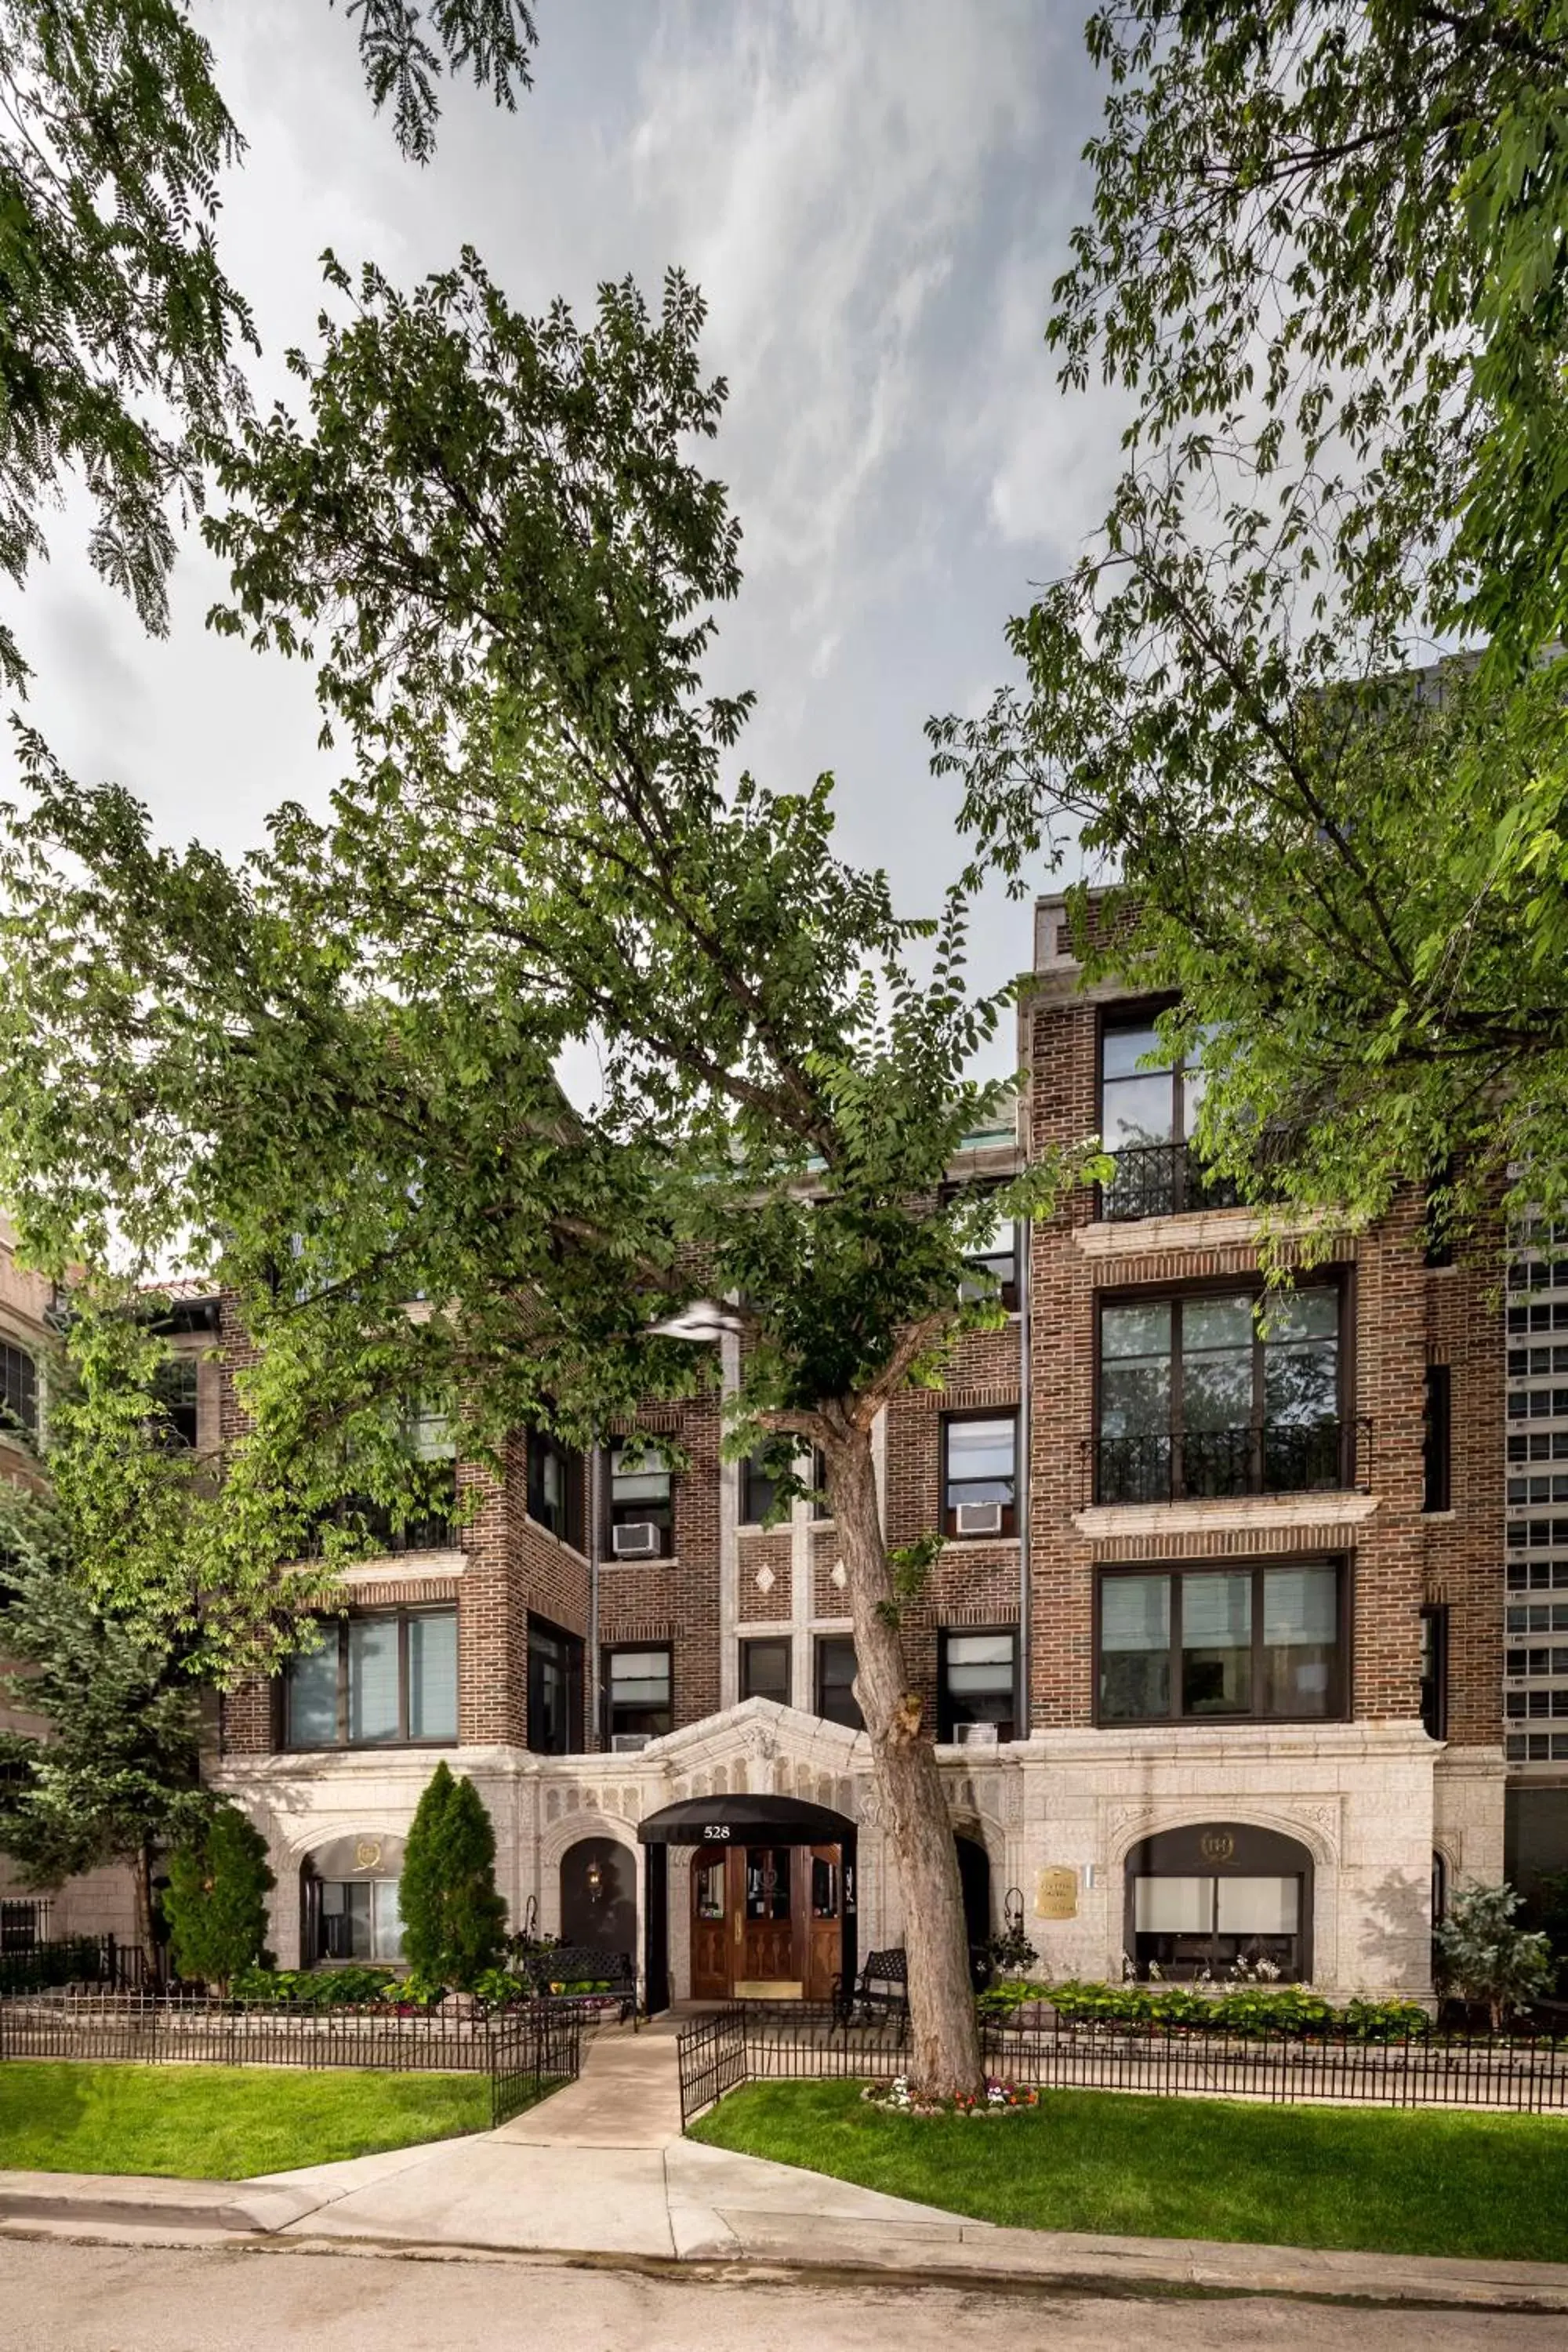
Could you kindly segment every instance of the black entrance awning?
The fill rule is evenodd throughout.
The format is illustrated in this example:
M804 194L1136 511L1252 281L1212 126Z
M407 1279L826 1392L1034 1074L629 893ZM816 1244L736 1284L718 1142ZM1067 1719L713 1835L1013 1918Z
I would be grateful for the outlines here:
M637 1830L639 1842L650 1845L728 1843L752 1840L781 1844L838 1843L856 1835L856 1823L836 1811L798 1799L765 1795L725 1794L678 1801L644 1819Z

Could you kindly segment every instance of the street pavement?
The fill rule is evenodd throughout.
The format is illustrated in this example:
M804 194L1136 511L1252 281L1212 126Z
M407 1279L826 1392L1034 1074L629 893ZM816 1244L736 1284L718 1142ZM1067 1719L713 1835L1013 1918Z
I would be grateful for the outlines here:
M1568 2321L1519 2315L1359 2309L1259 2298L1206 2301L973 2294L940 2287L652 2278L617 2270L556 2268L512 2256L416 2261L405 2256L114 2247L12 2241L0 2242L0 2352L952 2352L960 2341L1000 2341L1025 2352L1143 2352L1156 2340L1162 2352L1555 2352L1568 2344Z

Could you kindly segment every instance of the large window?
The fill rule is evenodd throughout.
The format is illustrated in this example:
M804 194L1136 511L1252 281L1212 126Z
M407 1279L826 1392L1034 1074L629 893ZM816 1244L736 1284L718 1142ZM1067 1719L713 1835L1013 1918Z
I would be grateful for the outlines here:
M610 1747L631 1746L668 1734L672 1727L671 1681L671 1653L666 1647L645 1649L615 1649L605 1655L605 1691L607 1737Z
M941 1636L941 1668L939 1692L939 1738L945 1742L963 1738L969 1727L994 1727L997 1740L1011 1740L1016 1735L1016 1635L1012 1630L980 1633L944 1630Z
M1189 1148L1202 1097L1204 1074L1195 1063L1174 1060L1161 1045L1152 1017L1142 1015L1105 1024L1101 1036L1100 1132L1105 1149L1116 1157L1116 1176L1101 1192L1101 1213L1110 1220L1129 1220L1236 1204L1237 1194L1228 1180L1207 1178Z
M583 1644L579 1639L531 1615L528 1622L528 1745L534 1752L551 1754L578 1753L583 1749Z
M1340 1402L1340 1290L1322 1284L1286 1294L1266 1304L1249 1292L1106 1301L1100 1313L1095 1499L1103 1504L1338 1487L1347 1475Z
M613 1559L671 1557L673 1549L673 1484L670 1470L646 1442L625 1440L615 1444L608 1451L608 1551Z
M447 1744L458 1738L458 1622L456 1610L366 1614L325 1624L315 1646L290 1658L283 1676L284 1739L289 1748L316 1748L338 1745Z
M1016 1414L1011 1413L947 1417L942 1423L943 1533L952 1538L1012 1537L1016 1534Z
M579 1551L583 1549L583 1517L584 1464L582 1456L546 1433L529 1432L527 1453L527 1507L529 1517Z
M1103 1572L1099 1586L1099 1720L1103 1724L1243 1717L1313 1720L1345 1713L1341 1570L1331 1561L1301 1564Z
M1297 1840L1246 1823L1209 1822L1157 1833L1132 1849L1126 1864L1125 1949L1131 1955L1139 1978L1225 1979L1262 1967L1287 1981L1306 1979L1310 1970L1311 1855Z
M761 1696L787 1706L791 1702L792 1643L788 1639L748 1638L740 1644L740 1685L742 1699Z
M864 1728L864 1718L853 1689L856 1668L854 1643L850 1636L824 1636L816 1642L815 1669L816 1714L823 1717L858 1730Z
M37 1381L34 1359L26 1350L10 1341L0 1341L0 1434L9 1428L36 1435L38 1423Z

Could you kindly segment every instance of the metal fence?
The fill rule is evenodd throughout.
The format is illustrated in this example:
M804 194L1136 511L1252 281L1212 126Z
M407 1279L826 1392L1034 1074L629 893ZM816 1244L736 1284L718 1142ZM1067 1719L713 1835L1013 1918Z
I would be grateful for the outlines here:
M980 2033L986 2076L1024 2088L1075 2088L1161 2096L1222 2097L1267 2102L1457 2107L1531 2113L1568 2113L1568 2042L1553 2037L1513 2038L1432 2033L1382 2042L1360 2041L1346 2033L1238 2035L1187 2027L1068 2024L1059 2021L1023 2026L986 2023ZM745 2080L832 2078L887 2080L902 2073L910 2053L906 2020L846 2024L827 2006L736 2004L695 2021L678 2036L683 2126Z
M0 2061L29 2059L150 2063L184 2063L484 2074L490 2081L492 2122L505 2121L549 2088L576 2078L581 2063L582 2014L576 2003L542 2001L489 2015L448 2008L401 2013L381 2005L326 2008L72 1989L64 1992L20 1993L0 1998Z
M72 1985L121 1990L138 1988L145 1981L145 1958L142 1946L123 1944L111 1934L79 1936L0 1947L0 1996Z

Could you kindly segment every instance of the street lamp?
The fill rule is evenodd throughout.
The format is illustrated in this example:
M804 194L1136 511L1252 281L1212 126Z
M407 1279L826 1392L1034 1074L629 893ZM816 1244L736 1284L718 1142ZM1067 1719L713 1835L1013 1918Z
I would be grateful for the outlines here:
M705 1342L741 1333L745 1327L742 1318L727 1307L710 1300L699 1299L672 1316L653 1324L650 1328L653 1334L692 1342Z

